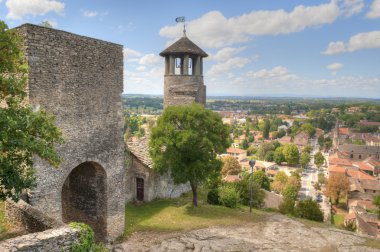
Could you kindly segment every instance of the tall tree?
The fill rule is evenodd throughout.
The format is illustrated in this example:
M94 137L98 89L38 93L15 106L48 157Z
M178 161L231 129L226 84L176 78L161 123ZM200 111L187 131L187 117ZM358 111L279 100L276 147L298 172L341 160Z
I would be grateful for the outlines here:
M275 151L273 157L274 162L278 163L276 164L282 164L280 163L285 162L285 158L283 152L283 147L278 147Z
M289 165L295 165L299 163L299 152L297 146L293 144L286 144L284 147L283 151L284 157L286 161Z
M270 121L267 119L264 120L263 136L264 139L268 139L269 138L270 126Z
M222 158L223 165L221 173L224 178L226 175L236 175L240 173L242 169L241 170L241 166L236 158L231 156L226 156Z
M217 158L217 154L224 153L228 145L228 128L224 125L220 116L216 113L206 109L200 104L193 103L192 105L167 107L157 122L157 126L152 129L152 133L150 141L150 153L154 164L154 168L161 173L170 171L175 184L189 182L193 193L193 205L197 207L197 190L199 185L204 182L215 173L219 173L222 166L221 160Z
M264 171L257 171L253 173L253 175L252 180L256 182L260 187L268 191L270 191L270 181L268 177L265 173Z
M23 190L32 188L35 184L35 180L33 164L33 156L35 155L47 161L54 166L58 166L61 161L55 150L55 144L62 142L61 132L54 124L54 117L43 110L33 111L32 107L27 105L25 88L26 90L28 68L26 64L21 44L21 39L18 35L15 30L9 30L6 24L0 20L0 188L0 199L3 200L9 197L16 201L18 200Z
M311 159L310 154L307 152L303 152L300 157L300 166L301 164L302 168L306 168L309 163Z
M314 136L316 132L316 128L310 123L305 123L300 127L300 131L302 131L306 132L309 136L310 138L314 137Z
M338 204L341 198L346 196L348 191L350 187L350 183L347 177L343 174L337 173L339 174L333 173L331 174L330 174L328 179L326 182L326 195L336 202L334 204Z
M318 152L314 155L314 163L317 167L318 169L324 164L325 160L325 159L322 153L320 151Z

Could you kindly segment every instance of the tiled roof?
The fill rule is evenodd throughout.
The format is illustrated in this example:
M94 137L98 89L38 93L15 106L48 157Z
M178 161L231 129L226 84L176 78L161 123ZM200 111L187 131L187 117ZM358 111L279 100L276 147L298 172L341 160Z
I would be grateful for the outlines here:
M241 149L235 148L228 148L227 151L227 153L231 153L240 154L246 153L246 151Z
M160 56L164 56L172 54L180 54L184 53L202 56L202 57L206 57L209 56L205 52L189 39L186 37L182 37L177 41L160 53Z
M131 141L127 142L127 146L129 151L139 160L145 165L150 168L153 168L153 163L149 153L149 138L147 137L143 137L135 141Z
M241 177L238 175L228 175L224 177L223 180L227 182L236 182L241 180Z
M339 128L339 134L342 135L349 135L349 128Z

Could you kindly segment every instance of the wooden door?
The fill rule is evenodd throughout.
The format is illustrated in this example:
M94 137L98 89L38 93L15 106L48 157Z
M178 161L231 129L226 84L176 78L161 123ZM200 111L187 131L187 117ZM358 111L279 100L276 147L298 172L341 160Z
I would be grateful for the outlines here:
M144 199L144 179L140 178L136 178L136 197L137 201L143 201Z

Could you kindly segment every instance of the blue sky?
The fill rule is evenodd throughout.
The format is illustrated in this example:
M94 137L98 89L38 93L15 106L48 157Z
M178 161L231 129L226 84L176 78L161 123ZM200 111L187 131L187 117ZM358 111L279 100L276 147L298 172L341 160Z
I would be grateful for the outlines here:
M182 35L182 27L173 20L179 16L186 16L187 35L210 55L205 61L204 77L208 95L281 96L364 97L380 98L380 0L325 0L321 1L273 0L260 1L256 0L202 0L184 1L162 0L117 1L87 0L0 0L0 18L6 21L11 28L27 22L37 24L47 20L57 29L63 30L121 44L124 46L124 93L163 94L163 60L158 54Z

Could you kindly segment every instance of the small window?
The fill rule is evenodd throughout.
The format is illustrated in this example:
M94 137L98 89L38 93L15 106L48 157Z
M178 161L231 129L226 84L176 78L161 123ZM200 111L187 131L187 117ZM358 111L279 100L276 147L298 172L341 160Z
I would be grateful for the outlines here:
M352 159L353 158L353 154L350 154L350 158Z
M188 75L193 75L193 69L192 58L189 58L188 67Z
M362 156L360 154L358 158L361 159L362 159Z

